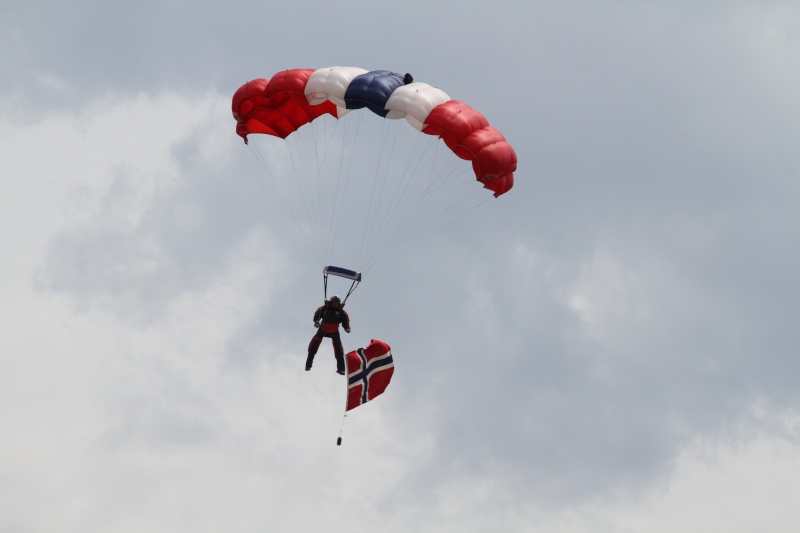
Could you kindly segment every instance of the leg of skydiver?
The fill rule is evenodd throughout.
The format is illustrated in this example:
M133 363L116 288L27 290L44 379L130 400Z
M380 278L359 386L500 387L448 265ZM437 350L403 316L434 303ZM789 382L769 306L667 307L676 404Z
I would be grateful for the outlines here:
M311 369L313 362L315 356L317 352L321 342L324 335L322 328L319 328L316 334L312 338L308 346L308 354L306 362L305 370L308 371Z
M331 335L336 360L337 368L337 373L344 375L345 371L344 358L344 351L339 331L338 330Z

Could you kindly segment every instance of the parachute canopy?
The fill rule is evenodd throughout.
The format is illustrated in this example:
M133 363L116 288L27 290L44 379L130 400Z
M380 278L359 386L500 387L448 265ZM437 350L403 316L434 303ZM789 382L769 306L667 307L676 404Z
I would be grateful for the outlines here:
M425 83L415 82L409 74L403 75L386 70L369 71L354 67L329 67L320 69L292 69L275 74L270 80L256 79L241 86L232 97L232 113L237 122L236 131L247 143L249 134L265 134L285 139L299 128L324 115L340 118L350 111L365 108L378 115L390 119L404 119L422 133L440 137L451 151L460 158L471 162L476 179L497 197L512 189L517 160L515 152L498 130L491 126L483 115L466 104L452 99L443 91Z

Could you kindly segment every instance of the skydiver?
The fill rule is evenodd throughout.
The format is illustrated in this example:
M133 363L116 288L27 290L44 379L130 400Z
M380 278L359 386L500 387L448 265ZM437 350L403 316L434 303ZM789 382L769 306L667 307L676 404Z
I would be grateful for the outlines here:
M339 331L339 324L341 324L346 332L350 333L349 315L344 310L339 296L334 295L315 311L313 319L314 325L318 330L308 345L308 353L305 370L310 371L315 356L323 338L328 336L332 340L337 366L337 373L341 375L345 374L344 361L344 351Z

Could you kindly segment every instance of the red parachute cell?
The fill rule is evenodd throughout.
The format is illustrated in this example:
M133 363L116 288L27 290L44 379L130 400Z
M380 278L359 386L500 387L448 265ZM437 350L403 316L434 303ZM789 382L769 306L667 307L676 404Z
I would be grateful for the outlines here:
M496 198L513 187L513 173L516 169L517 160L515 152L498 130L491 126L483 115L466 104L456 100L450 100L433 109L426 120L423 132L432 135L438 135L457 156L463 159L471 160L476 177L487 188L493 191Z
M303 92L307 81L314 69L292 69L275 74L270 80L259 79L248 82L237 90L232 101L232 113L237 122L237 133L247 142L247 134L256 133L273 135L284 139L300 127L327 113L336 116L336 106L328 101L311 106Z

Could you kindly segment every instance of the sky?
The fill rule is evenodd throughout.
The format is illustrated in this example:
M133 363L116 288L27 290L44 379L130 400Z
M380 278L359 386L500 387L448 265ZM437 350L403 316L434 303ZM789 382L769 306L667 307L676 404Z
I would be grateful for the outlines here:
M380 531L606 533L795 532L800 526L800 336L798 332L800 251L800 6L790 1L621 2L557 1L439 2L185 2L9 1L0 6L0 405L0 530L34 532ZM391 345L396 369L387 393L343 417L345 389L326 339L311 372L303 371L313 312L323 299L320 265L271 183L235 131L230 98L241 84L288 69L336 65L407 72L481 111L517 151L515 186L368 274L347 304L353 330L342 339L349 351L378 338Z

